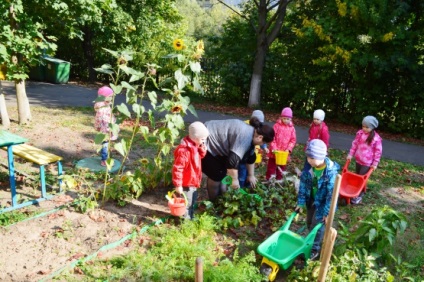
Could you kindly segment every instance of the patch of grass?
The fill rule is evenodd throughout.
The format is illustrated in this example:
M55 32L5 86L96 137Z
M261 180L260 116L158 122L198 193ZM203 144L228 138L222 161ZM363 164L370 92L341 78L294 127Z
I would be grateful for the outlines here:
M174 226L167 224L153 227L149 229L148 235L140 235L134 240L140 244L137 249L126 255L117 257L107 260L99 260L88 263L82 263L78 266L78 270L56 278L60 280L64 279L69 281L80 280L81 276L74 273L84 273L84 277L88 277L92 280L122 281L130 277L135 281L194 281L196 258L201 257L203 261L204 276L210 281L264 281L257 267L253 264L255 257L253 251L244 256L239 256L237 250L238 243L230 238L216 232L216 223L213 217L205 215L200 217L195 221L184 221L180 226ZM226 255L229 251L233 254L229 260Z
M19 222L35 216L42 213L43 212L39 210L23 209L19 209L21 210L9 211L11 212L1 213L0 216L0 226L5 227Z

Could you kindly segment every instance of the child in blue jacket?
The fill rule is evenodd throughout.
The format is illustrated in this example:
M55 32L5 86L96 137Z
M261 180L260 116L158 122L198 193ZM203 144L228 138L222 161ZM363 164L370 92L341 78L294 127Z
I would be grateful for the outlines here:
M301 174L296 211L301 212L306 206L307 214L307 226L310 231L321 222L326 223L326 219L328 215L332 198L333 189L336 177L340 168L339 164L331 160L327 156L327 146L321 139L314 139L309 142L305 152L307 158L307 162ZM317 260L320 254L322 240L324 235L325 225L321 226L316 235L313 245L310 260Z

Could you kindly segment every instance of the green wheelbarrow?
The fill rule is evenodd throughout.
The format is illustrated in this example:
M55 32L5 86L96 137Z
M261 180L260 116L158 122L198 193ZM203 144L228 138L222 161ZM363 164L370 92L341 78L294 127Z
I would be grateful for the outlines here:
M276 277L280 267L286 270L290 267L298 256L303 254L306 260L310 257L313 244L316 234L323 224L321 223L317 224L309 234L304 237L296 233L289 230L291 224L298 212L293 212L288 220L279 230L274 233L258 246L257 250L259 254L263 256L261 267L261 269L263 265L268 266L272 269L271 273L267 273L269 281L274 281Z

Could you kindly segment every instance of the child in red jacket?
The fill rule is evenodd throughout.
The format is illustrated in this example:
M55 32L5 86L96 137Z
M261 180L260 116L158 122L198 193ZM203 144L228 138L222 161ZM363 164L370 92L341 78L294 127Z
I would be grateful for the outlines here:
M276 180L281 181L283 176L281 171L286 171L286 165L277 165L275 156L274 151L286 151L290 154L296 144L296 133L295 128L292 122L293 113L290 107L286 107L281 111L281 116L274 125L274 129L275 135L274 140L270 144L268 156L268 163L266 175L267 182L271 177L271 176L276 175Z
M172 170L172 180L175 187L175 191L180 194L184 193L188 201L188 208L184 218L189 219L193 219L194 215L194 205L196 204L198 193L197 189L200 187L202 177L201 160L206 154L206 149L205 142L210 133L203 123L199 122L193 122L189 127L189 135L183 138L181 142L174 151L174 162Z
M323 110L319 109L314 111L313 116L313 121L310 126L309 131L309 137L305 146L305 152L309 142L314 139L319 139L323 141L326 145L328 149L329 148L329 144L330 136L328 127L324 121L325 117L325 113Z

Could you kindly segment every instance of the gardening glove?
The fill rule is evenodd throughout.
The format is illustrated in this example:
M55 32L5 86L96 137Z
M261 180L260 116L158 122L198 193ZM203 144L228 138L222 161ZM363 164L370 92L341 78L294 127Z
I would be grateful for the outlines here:
M179 186L180 187L175 187L175 191L180 194L183 194L183 187Z

